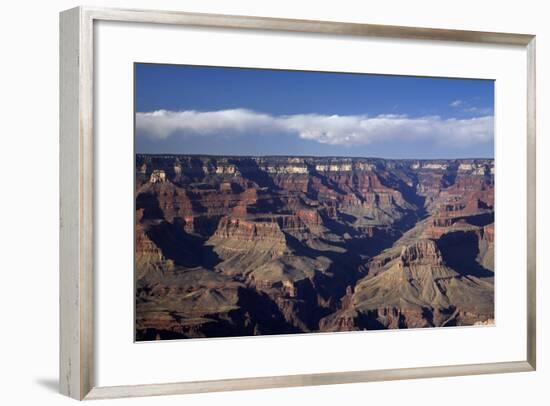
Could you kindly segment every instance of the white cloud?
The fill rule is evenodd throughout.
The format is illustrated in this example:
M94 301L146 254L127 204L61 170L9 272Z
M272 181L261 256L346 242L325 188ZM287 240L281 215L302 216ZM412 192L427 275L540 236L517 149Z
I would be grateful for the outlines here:
M391 141L423 140L456 145L470 145L490 141L493 137L493 116L486 116L463 119L444 119L438 116L411 118L405 115L386 114L371 117L366 115L335 115L301 114L282 116L275 116L244 109L234 109L207 112L189 111L169 111L163 110L136 114L136 128L138 136L154 139L164 139L170 137L205 136L227 136L277 134L295 136L325 144L336 145L363 145L375 142Z
M465 113L475 114L482 115L492 115L492 108L485 108L474 106L467 102L462 100L455 100L448 105Z
M466 107L468 108L464 108L464 112L471 113L486 115L492 114L493 110L492 108L471 107Z

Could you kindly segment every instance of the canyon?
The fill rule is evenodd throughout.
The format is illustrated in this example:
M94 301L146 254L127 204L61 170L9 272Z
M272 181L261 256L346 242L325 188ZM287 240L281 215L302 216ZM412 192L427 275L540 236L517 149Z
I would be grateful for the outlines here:
M369 158L280 156L221 156L136 154L135 229L136 341L171 339L368 330L485 325L494 324L494 161L490 159L400 160Z

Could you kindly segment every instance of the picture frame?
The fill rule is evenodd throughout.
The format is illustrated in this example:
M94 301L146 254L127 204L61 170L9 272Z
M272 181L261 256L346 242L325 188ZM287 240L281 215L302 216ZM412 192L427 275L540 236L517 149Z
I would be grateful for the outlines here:
M60 392L75 399L95 399L289 387L436 377L534 371L536 367L536 167L535 35L349 23L177 12L78 7L60 13L60 251ZM245 378L136 385L96 387L94 375L94 190L96 186L94 176L94 24L100 21L159 24L227 29L256 30L295 33L312 33L336 36L348 36L459 42L479 44L514 45L526 48L527 58L527 107L526 111L527 161L527 262L525 268L527 292L527 351L524 358L514 361L392 369L385 369Z

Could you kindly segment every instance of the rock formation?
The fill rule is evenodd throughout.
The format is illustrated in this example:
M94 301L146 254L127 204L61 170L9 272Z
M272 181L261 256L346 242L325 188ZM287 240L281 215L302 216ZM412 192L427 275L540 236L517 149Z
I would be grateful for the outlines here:
M418 161L324 157L226 157L171 155L136 155L136 337L141 340L397 328L436 327L460 325L486 325L494 322L494 163L488 159Z

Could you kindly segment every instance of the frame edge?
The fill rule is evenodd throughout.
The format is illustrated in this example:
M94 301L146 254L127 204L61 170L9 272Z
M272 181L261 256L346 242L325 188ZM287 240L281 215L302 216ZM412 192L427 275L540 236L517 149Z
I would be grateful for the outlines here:
M77 7L60 13L59 28L60 41L59 50L59 69L60 93L59 116L60 122L59 147L60 155L59 159L60 217L59 233L60 247L59 255L60 277L59 283L60 297L60 345L59 390L62 394L76 399L80 399L80 304L79 291L80 287L79 270L79 192L80 187L78 178L79 146L78 134L79 130L78 116L79 104L78 76L79 57L80 11Z
M92 73L93 50L92 41L92 21L80 6L60 13L59 27L60 31L59 63L60 85L60 103L59 107L60 127L60 176L59 180L60 194L60 223L59 227L60 250L59 254L60 278L59 282L60 296L60 343L59 392L74 399L83 399L93 387L93 274L92 270L93 250L93 204L92 197L93 185L92 144L93 134L91 112L93 100Z
M526 359L535 371L536 370L537 358L536 360L537 344L536 307L536 233L536 191L536 38L534 35L527 47L527 150L527 338L527 350Z
M419 379L488 374L528 372L533 370L529 362L523 361L497 363L444 366L381 370L341 372L304 375L294 375L267 377L245 378L204 381L121 386L99 387L94 388L85 399L90 400L136 397L191 394L215 392L249 390L331 385L412 379Z
M125 9L94 7L85 7L94 19L109 21L121 21L141 23L167 24L209 27L247 29L254 29L321 34L328 34L426 40L469 42L512 45L527 45L533 36L528 34L478 31L436 28L387 25L347 22L297 19L280 18L256 16L234 15L201 13L177 11L138 9Z

